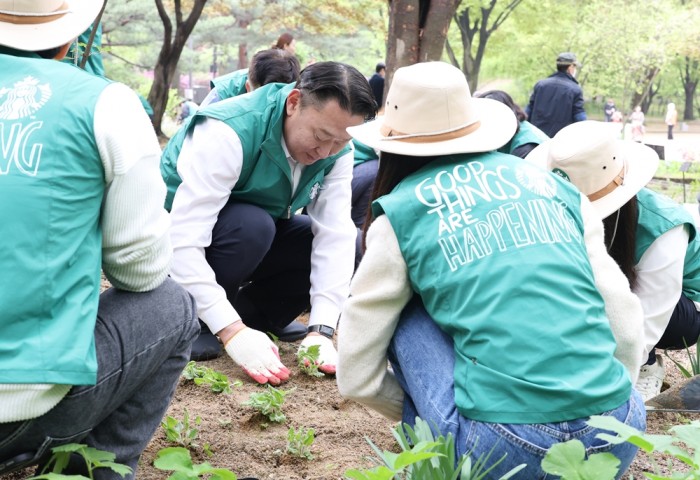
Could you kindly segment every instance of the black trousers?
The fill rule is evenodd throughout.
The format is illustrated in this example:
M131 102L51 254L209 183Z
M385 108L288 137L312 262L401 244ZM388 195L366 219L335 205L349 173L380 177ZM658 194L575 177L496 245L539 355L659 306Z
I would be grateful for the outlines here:
M700 335L700 314L697 310L694 302L682 294L679 301L674 309L669 323L664 333L655 348L676 350L685 348L684 339L688 347L696 344ZM655 352L653 349L649 356L647 364L654 364L656 357Z

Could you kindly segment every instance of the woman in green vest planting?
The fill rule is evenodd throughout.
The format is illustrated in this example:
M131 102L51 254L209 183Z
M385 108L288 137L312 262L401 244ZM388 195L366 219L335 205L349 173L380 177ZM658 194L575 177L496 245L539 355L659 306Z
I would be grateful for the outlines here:
M644 325L643 364L636 386L645 401L659 395L666 371L661 358L656 356L655 349L680 349L696 344L700 333L700 239L692 217L683 206L666 197L644 187L652 178L657 168L658 158L655 152L647 146L629 141L616 140L614 132L605 123L588 121L565 126L553 139L534 150L528 158L564 176L589 198L599 215L604 219L606 246L625 274L634 292L640 299L644 312Z
M463 72L442 62L428 62L397 69L387 97L384 117L348 130L354 138L381 151L380 166L373 194L373 220L366 232L366 251L351 285L351 295L343 310L339 329L337 382L342 396L361 402L392 419L412 424L418 415L442 433L454 435L458 456L472 450L475 458L486 454L498 442L497 452L508 455L490 474L494 478L525 462L522 478L542 478L541 461L550 446L576 437L590 453L608 451L618 457L624 473L636 453L636 446L611 444L595 437L600 431L585 424L590 415L610 415L634 427L645 429L645 413L641 398L633 389L641 356L641 307L616 263L605 251L602 223L587 199L567 182L535 166L495 151L513 136L517 121L508 107L491 99L472 99Z

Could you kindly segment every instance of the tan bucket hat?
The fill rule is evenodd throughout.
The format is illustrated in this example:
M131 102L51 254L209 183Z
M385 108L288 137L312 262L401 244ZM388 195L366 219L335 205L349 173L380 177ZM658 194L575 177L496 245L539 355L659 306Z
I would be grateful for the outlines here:
M27 51L41 51L65 45L86 31L98 14L103 4L103 0L0 0L0 45Z
M608 123L593 121L584 121L574 123L562 129L551 139L539 145L525 159L544 167L568 180L589 198L603 219L620 208L641 190L652 178L657 169L659 160L657 153L652 149L640 143L618 139L619 129Z
M462 71L445 62L424 62L396 69L384 106L384 115L362 125L348 128L348 133L357 140L380 151L413 156L426 156L489 151L499 148L511 139L517 129L517 121L512 111L502 103L490 99L472 98L467 81Z

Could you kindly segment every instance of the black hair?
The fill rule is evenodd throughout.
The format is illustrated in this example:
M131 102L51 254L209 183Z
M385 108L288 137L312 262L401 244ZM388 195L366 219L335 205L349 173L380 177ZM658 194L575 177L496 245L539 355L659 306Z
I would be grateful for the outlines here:
M253 57L248 72L248 80L253 88L257 88L261 86L276 82L281 83L292 83L299 80L301 67L296 56L282 49L268 49L257 52Z
M559 64L558 63L556 67L558 72L562 73L566 73L568 69L572 64L567 64L565 65Z
M59 53L63 47L64 46L58 46L60 47L55 47L48 49L34 52L39 56L44 59L54 59Z
M369 228L374 219L371 207L371 203L375 200L390 193L398 184L402 180L437 158L436 156L417 157L385 152L381 152L380 156L379 165L374 184L370 197L370 208L368 208L363 228L362 237L362 250L366 250L366 236Z
M381 62L377 63L377 64L375 68L375 72L378 73L382 70L385 69L386 69L386 67L385 63Z
M610 215L603 220L605 241L609 254L617 263L620 268L627 278L631 288L636 286L637 275L634 268L635 264L635 256L636 234L638 219L638 210L637 197L635 196L616 212Z
M296 88L302 92L301 103L302 108L311 105L320 108L329 100L336 100L341 109L355 115L362 116L366 121L375 117L378 107L371 89L367 80L358 70L349 65L337 62L327 61L313 63L302 70Z

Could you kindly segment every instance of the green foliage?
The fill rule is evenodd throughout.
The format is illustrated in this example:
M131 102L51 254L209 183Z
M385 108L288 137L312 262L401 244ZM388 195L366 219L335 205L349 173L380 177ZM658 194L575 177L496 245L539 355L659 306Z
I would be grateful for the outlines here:
M292 455L301 458L305 458L309 460L313 460L313 456L311 453L311 447L315 439L315 432L313 428L307 428L301 427L297 430L290 426L287 436L287 446L286 451Z
M700 421L694 421L686 425L676 425L669 429L670 435L645 434L609 416L593 416L587 423L593 427L615 432L618 436L602 433L597 437L616 444L629 442L648 454L654 452L664 453L673 457L689 467L689 471L685 473L673 473L669 476L662 476L662 470L650 454L648 458L654 469L654 474L645 473L646 477L652 480L675 480L684 479L691 480L700 478Z
M505 459L505 455L489 465L489 460L498 445L492 448L487 455L481 456L473 464L471 458L472 450L464 454L456 463L454 440L450 433L446 438L440 434L436 439L427 423L417 416L415 430L407 424L394 428L393 435L402 450L399 454L388 451L381 451L368 439L369 443L380 459L372 459L381 465L369 470L352 469L345 472L346 478L354 480L458 480L480 480L486 478L491 470ZM526 466L524 464L514 468L499 479L508 479Z
M208 367L204 367L197 365L195 361L190 361L186 366L183 372L183 377L188 380L192 380L197 385L208 385L213 393L223 393L230 394L232 391L231 386L238 386L243 385L241 381L237 380L232 384L230 384L227 376Z
M167 477L167 480L195 480L201 478L206 475L209 480L237 480L237 476L234 473L227 469L212 467L209 463L205 462L201 464L194 464L191 457L190 451L185 448L179 447L170 447L159 450L153 464L156 469L167 471L173 471L176 472Z
M613 480L619 470L620 460L611 453L590 454L589 459L585 459L585 446L578 440L571 440L566 442L553 445L548 451L541 463L542 470L549 474L559 476L563 480Z
M191 423L187 409L184 409L183 421L168 415L161 423L162 426L165 431L167 440L186 448L197 448L199 445L195 441L198 436L198 429L195 427L201 424L201 418L198 416L195 417L193 424Z
M667 350L664 350L664 354L677 366L683 375L687 378L689 378L696 375L700 375L700 348L696 346L695 352L695 356L692 355L690 349L683 337L683 341L690 364L690 370L686 369L685 367L670 356L669 355ZM696 343L700 342L700 338L699 337Z
M282 411L282 407L285 400L285 396L293 390L287 391L275 388L266 384L266 390L258 393L251 393L248 401L245 402L241 405L249 406L256 410L271 421L279 423L286 421L286 417Z
M301 347L297 353L297 362L300 370L310 376L317 377L323 377L324 373L319 370L319 364L317 364L320 354L320 345L314 345L307 347Z
M94 470L102 468L106 468L111 470L122 477L132 472L131 468L125 465L114 462L116 455L110 452L102 451L83 444L72 443L52 448L52 455L42 470L39 476L32 477L28 480L51 480L74 479L94 479ZM75 453L84 459L89 476L85 477L81 475L62 475L61 473L68 465L70 458Z

